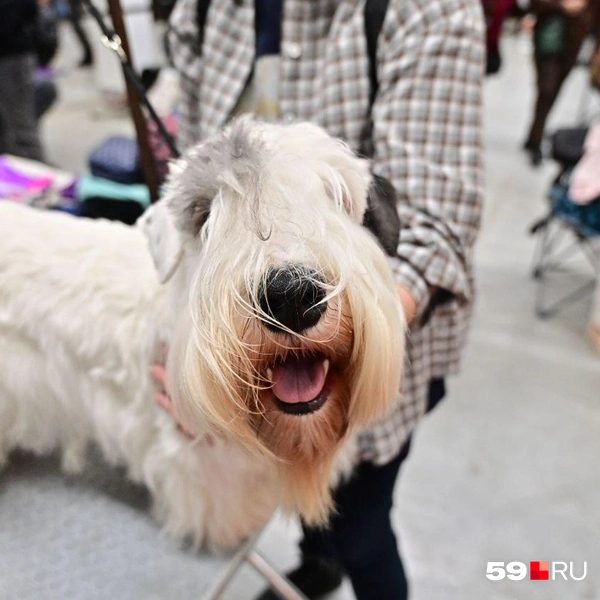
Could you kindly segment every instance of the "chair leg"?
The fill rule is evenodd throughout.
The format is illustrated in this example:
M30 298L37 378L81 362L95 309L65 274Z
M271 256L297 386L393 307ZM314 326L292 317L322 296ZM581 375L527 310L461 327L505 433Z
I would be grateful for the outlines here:
M592 266L596 277L600 276L600 249L590 242L588 238L579 236L577 241L573 245L557 250L560 241L567 230L573 230L561 223L557 223L557 230L552 231L553 216L551 214L533 225L530 231L541 234L534 255L533 276L537 281L535 300L535 313L539 318L546 319L553 317L564 308L587 296L595 286L595 282L587 282L548 305L547 298L547 274L552 271L560 270L559 258L564 258L571 255L577 249L581 250Z
M560 312L564 308L588 296L595 289L595 282L593 281L582 285L572 292L564 296L550 305L544 305L541 303L536 306L536 313L539 318L543 319L547 319L551 318Z
M530 234L535 235L541 232L541 237L536 244L533 262L532 275L534 279L539 279L543 274L543 264L545 255L548 236L548 230L551 224L552 214L549 214L532 225L530 229Z
M254 549L259 537L262 532L259 532L247 540L237 551L230 560L228 564L203 600L220 600L230 584L232 580L242 565L246 562L255 568L259 573L281 596L285 600L308 600L295 586L279 573Z
M308 600L305 595L300 592L291 582L281 575L256 551L252 551L247 555L246 559L268 582L273 589L277 591L280 596L285 600Z
M252 549L256 543L260 533L251 537L238 549L213 585L211 589L203 598L203 600L219 600L246 559L247 555Z
M552 252L552 238L550 230L552 222L552 215L550 214L544 219L536 224L532 229L541 235L536 248L533 271L533 278L537 280L535 299L535 312L538 317L543 318L545 311L543 307L545 302L545 282L546 266Z

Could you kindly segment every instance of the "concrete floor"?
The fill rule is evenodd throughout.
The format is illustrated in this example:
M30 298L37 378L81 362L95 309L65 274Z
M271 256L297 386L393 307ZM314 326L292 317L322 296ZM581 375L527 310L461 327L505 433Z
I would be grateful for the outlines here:
M518 39L505 40L505 67L500 75L486 83L486 132L487 188L484 224L477 251L479 298L462 375L450 381L450 397L420 426L397 488L393 517L416 600L571 600L600 598L600 470L600 358L583 337L590 302L580 303L549 321L537 320L533 313L534 284L529 275L534 242L527 234L528 225L545 210L544 194L556 168L550 163L534 172L518 149L524 135L531 102L532 78L529 59ZM192 555L161 536L145 510L144 492L131 490L116 473L81 481L62 478L52 461L16 467L0 481L0 598L199 598L223 561ZM66 70L61 82L62 101L43 123L49 160L66 169L83 173L88 150L108 135L132 130L124 115L103 111L89 72L72 71L73 53L65 52L59 64ZM485 576L487 561L574 561L577 576L587 560L587 578L582 581L489 581ZM276 519L259 542L261 550L278 568L287 569L296 559L297 524ZM551 125L574 125L586 74L574 73L551 119ZM257 576L245 567L226 596L230 600L250 599L262 584ZM330 600L351 600L353 596L348 583Z

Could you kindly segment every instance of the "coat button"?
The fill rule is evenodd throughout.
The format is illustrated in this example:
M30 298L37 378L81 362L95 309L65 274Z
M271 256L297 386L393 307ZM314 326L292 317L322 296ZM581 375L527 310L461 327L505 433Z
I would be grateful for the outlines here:
M302 51L300 44L293 42L287 42L284 46L284 52L286 56L290 58L295 60L301 57Z

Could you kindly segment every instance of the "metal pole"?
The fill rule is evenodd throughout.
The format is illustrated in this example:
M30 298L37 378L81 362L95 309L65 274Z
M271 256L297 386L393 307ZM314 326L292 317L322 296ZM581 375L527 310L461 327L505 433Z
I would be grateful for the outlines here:
M247 554L246 559L268 582L273 589L280 595L283 600L308 600L308 598L299 591L291 582L281 575L256 551L252 550Z
M259 573L281 597L284 600L309 600L300 592L284 577L277 572L258 552L253 549L257 542L262 532L262 530L248 539L237 551L230 560L228 564L210 590L203 598L203 600L219 600L222 596L242 565L247 562L256 569Z
M219 600L229 584L241 566L254 545L257 541L260 534L259 532L247 540L235 553L222 573L209 592L204 596L203 600Z

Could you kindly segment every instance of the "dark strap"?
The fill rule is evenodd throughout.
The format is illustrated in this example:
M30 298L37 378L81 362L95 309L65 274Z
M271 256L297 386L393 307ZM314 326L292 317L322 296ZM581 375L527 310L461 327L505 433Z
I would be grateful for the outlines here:
M138 108L140 101L146 108L150 117L155 124L159 132L175 158L179 156L177 146L150 102L140 76L136 72L130 59L124 48L125 35L126 31L122 19L122 11L120 20L123 27L123 40L119 39L114 32L104 21L102 14L91 0L83 0L83 4L89 13L95 20L103 34L105 45L116 53L120 61L128 88L132 93L129 102ZM141 132L141 118L135 125L140 127ZM143 144L149 149L147 141ZM114 4L120 8L119 2ZM146 130L144 120L144 131ZM137 99L139 102L132 102Z
M364 14L364 21L369 63L370 95L369 93L369 106L373 105L378 89L377 66L377 44L379 35L381 31L387 10L389 0L367 0L365 5Z
M206 22L208 11L210 4L210 0L197 0L197 21L198 33L199 51L201 52L202 47L202 43L204 35L204 29Z

